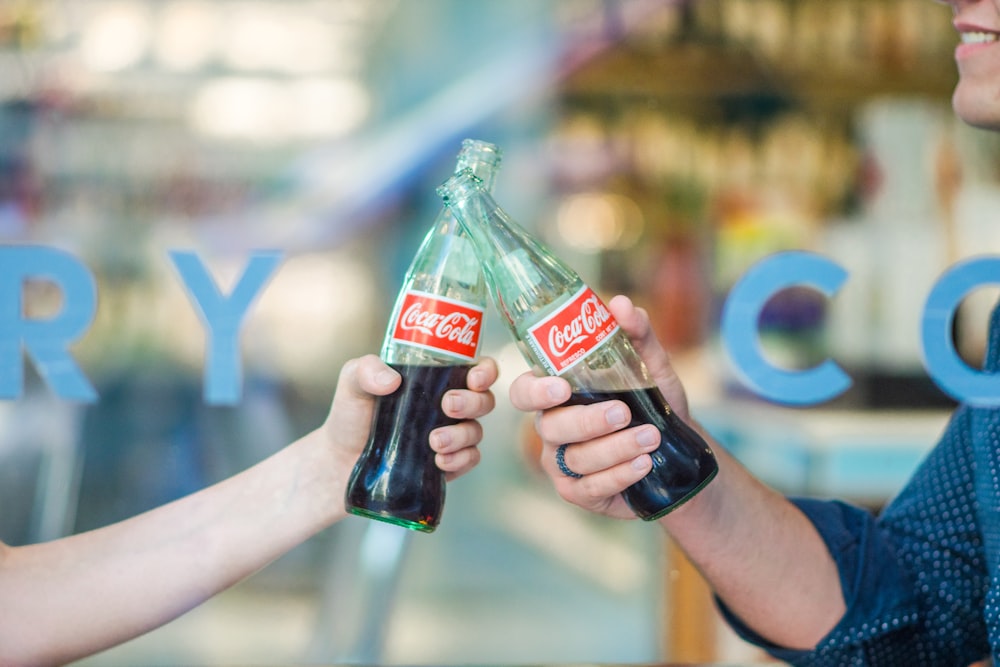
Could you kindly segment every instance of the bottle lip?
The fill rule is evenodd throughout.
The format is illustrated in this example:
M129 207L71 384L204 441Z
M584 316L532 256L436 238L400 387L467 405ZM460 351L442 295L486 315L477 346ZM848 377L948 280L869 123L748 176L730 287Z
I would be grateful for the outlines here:
M502 152L498 146L484 141L472 139L465 139L462 143L462 147L457 159L456 166L458 170L466 167L485 166L488 170L496 171L502 161Z
M473 191L477 190L482 181L479 177L475 175L474 171L470 166L462 169L450 177L436 189L437 194L447 203L455 201L462 192L459 188L464 185L472 185L472 188L466 188L466 194Z
M475 151L482 153L493 154L496 161L499 161L502 156L502 150L498 145L482 140L470 138L465 138L461 144L462 153Z

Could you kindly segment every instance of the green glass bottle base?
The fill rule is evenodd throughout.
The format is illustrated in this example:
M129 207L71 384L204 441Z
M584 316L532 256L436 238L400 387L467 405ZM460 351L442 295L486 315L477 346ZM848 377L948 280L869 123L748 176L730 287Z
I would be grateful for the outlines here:
M718 472L718 467L696 487L684 497L680 500L670 505L661 511L653 515L644 518L643 521L654 521L672 512L680 507L694 497L714 479Z
M348 512L355 515L366 518L376 520L419 532L430 533L434 532L436 526L429 524L402 519L387 514L375 512L356 507L348 507Z

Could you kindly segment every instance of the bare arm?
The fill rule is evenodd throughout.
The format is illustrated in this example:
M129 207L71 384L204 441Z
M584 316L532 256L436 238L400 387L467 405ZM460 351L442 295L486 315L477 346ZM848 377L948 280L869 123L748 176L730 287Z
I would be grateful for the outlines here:
M835 626L846 610L838 572L831 556L812 523L784 497L762 484L715 443L720 466L719 475L703 492L660 522L686 553L722 600L752 628L775 644L789 648L812 649Z
M348 474L367 439L375 395L387 394L399 386L399 377L372 354L344 365L327 421L320 427L246 471L189 496L121 522L51 542L14 548L0 543L0 665L61 664L102 650L152 629L176 617L260 569L292 547L346 516L343 500ZM439 466L453 479L478 463L481 429L475 420L436 430L431 438ZM493 409L493 396L488 390L498 375L495 364L487 359L469 374L469 389L448 393L443 404L450 417L473 420Z
M839 576L831 555L811 522L780 494L763 485L690 419L686 397L667 355L654 336L645 312L637 308L625 297L615 297L608 306L632 340L673 409L706 437L719 459L720 473L700 494L659 521L735 614L770 642L790 648L811 648L834 627L845 611ZM621 430L630 420L627 405L614 401L586 406L554 408L570 396L569 384L558 378L538 378L526 373L512 383L510 400L521 410L544 410L535 423L544 444L540 463L563 498L588 510L620 518L635 518L620 496L621 491L644 476L652 465L648 452L655 448L659 437L655 427L643 426ZM566 465L585 476L577 480L561 474L555 462L555 448L561 443L573 443L565 452Z

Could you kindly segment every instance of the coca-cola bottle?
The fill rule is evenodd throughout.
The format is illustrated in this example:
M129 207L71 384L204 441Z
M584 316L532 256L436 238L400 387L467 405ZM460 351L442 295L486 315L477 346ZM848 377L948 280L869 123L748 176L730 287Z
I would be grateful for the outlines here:
M526 231L500 207L471 170L461 171L437 189L472 240L481 261L494 306L516 341L521 353L537 375L560 375L570 383L573 394L567 404L585 404L614 399L624 401L632 411L632 425L651 423L662 433L659 447L652 453L653 467L646 477L623 491L624 499L637 516L648 521L660 518L692 497L714 477L718 469L715 456L703 438L673 412L629 340L597 294L581 280L580 276L550 251L541 241Z
M429 433L437 427L457 422L443 414L440 401L447 390L466 387L466 374L476 360L487 297L479 262L470 242L448 208L443 206L413 259L396 300L381 349L381 358L402 375L402 384L395 392L376 401L371 435L350 476L345 495L345 505L351 513L425 532L433 532L441 520L445 499L445 476L435 463L435 454L429 444ZM475 174L490 186L500 161L500 151L494 144L466 139L458 158L456 170L467 169Z

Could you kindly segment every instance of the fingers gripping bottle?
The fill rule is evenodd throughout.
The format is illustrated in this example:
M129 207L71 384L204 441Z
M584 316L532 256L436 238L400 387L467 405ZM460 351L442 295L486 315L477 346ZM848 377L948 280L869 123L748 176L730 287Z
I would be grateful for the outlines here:
M567 404L585 404L612 399L624 401L632 411L632 424L653 423L662 434L659 448L652 453L653 467L646 477L623 491L624 499L637 516L645 520L655 520L683 504L704 487L717 473L717 461L707 442L672 411L636 351L603 302L574 271L525 230L499 206L471 171L465 170L452 177L437 190L476 245L494 305L516 341L521 353L537 375L560 375L570 383L573 394Z
M469 240L447 208L443 208L419 248L407 272L392 313L382 347L381 358L402 375L402 384L393 394L377 399L370 438L351 473L345 495L345 505L350 513L424 532L433 532L441 520L445 498L445 474L435 465L435 454L429 444L429 433L437 427L457 422L444 414L440 406L445 391L466 386L466 374L477 358L481 327L487 299L481 268ZM490 185L501 158L496 145L466 139L458 158L456 169L468 168Z

